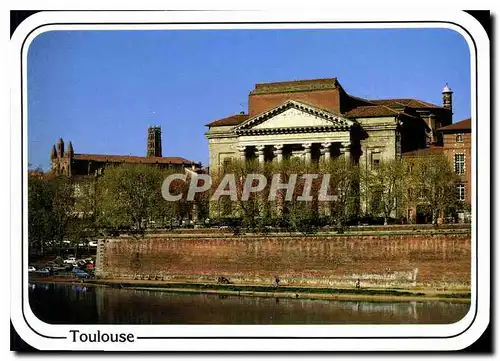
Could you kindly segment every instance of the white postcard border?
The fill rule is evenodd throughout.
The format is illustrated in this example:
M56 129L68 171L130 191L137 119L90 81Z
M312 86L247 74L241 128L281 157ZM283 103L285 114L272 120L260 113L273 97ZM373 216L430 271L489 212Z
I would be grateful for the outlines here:
M21 23L11 39L11 280L11 317L16 330L23 339L35 348L49 350L205 350L324 350L428 350L461 349L473 343L482 333L489 322L490 274L489 254L490 250L490 183L490 141L489 42L485 32L476 20L464 12L372 12L368 13L350 12L278 12L274 11L160 12L43 12L35 14ZM473 156L472 171L473 192L472 196L473 222L471 248L472 256L472 289L471 310L464 319L450 325L254 325L50 325L38 320L29 307L27 297L22 298L22 292L27 293L27 266L27 249L26 238L21 248L21 214L23 214L24 237L27 233L27 208L27 133L27 118L26 57L30 42L42 32L59 29L185 29L224 29L353 28L403 28L439 27L452 29L460 33L468 42L471 53L471 112L473 123L473 154L481 157ZM132 333L137 337L177 337L172 339L138 339L133 343L88 343L72 342L69 330L85 332ZM481 219L477 218L476 200L481 199ZM214 24L212 23L248 22L253 24ZM21 124L25 143L21 145ZM476 169L480 170L481 177L477 178ZM21 76L25 84L21 90ZM479 133L475 121L481 125ZM23 145L22 159L19 150ZM335 23L353 21L360 23ZM24 100L21 109L21 93ZM21 188L24 192L21 204ZM476 263L476 255L481 261Z

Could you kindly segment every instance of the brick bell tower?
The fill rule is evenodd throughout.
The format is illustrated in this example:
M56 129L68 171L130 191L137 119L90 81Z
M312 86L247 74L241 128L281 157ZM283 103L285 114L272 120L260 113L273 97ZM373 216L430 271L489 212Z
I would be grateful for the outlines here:
M162 157L161 133L161 127L159 126L149 126L148 128L147 147L147 157Z

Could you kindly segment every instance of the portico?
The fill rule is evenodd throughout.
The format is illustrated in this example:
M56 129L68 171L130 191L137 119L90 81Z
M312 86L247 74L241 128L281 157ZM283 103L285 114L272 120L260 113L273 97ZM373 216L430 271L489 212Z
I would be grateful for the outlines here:
M352 128L355 123L348 119L297 101L287 101L277 107L248 119L240 124L229 129L225 133L211 135L220 143L219 139L224 138L232 143L229 147L228 152L219 152L217 164L212 164L212 170L214 165L218 168L229 158L236 158L244 161L251 160L256 160L261 163L270 162L278 162L295 157L303 159L307 162L317 162L321 159L330 159L342 156L350 160L352 141ZM231 153L230 149L234 149Z

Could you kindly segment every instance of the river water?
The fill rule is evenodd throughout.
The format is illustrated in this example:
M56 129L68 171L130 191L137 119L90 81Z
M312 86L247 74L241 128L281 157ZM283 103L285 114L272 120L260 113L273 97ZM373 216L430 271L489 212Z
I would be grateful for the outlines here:
M31 307L35 315L43 321L52 324L264 324L431 324L443 324L456 322L465 316L469 308L468 303L434 301L402 302L370 302L275 298L176 293L127 289L118 289L96 286L47 283L38 283L29 285L29 298Z

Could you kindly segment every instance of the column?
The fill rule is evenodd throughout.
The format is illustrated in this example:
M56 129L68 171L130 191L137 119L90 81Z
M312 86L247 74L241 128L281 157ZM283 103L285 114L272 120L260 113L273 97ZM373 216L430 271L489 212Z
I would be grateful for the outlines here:
M322 159L326 161L330 160L331 156L330 148L332 143L330 142L326 142L321 144L322 146L321 151Z
M283 144L276 144L278 145L274 145L274 151L275 161L279 163L282 162L283 158Z
M304 143L302 145L304 149L304 158L306 163L310 163L311 161L311 149L312 143Z
M265 145L259 145L255 147L257 151L256 153L258 157L259 163L263 163L262 164L265 162L265 158L264 153Z
M351 160L350 149L350 142L343 142L341 143L340 152L342 154L344 154L344 159L345 157L346 162L348 162Z
M246 159L246 146L238 146L237 149L238 152L240 157L240 160L244 162Z

